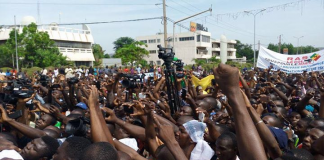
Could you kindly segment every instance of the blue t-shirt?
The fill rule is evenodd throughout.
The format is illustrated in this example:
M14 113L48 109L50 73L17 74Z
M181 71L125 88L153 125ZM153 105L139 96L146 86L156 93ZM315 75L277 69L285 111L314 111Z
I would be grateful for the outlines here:
M98 69L94 68L94 75L97 75L97 70Z
M6 76L11 76L11 73L10 72L6 72Z

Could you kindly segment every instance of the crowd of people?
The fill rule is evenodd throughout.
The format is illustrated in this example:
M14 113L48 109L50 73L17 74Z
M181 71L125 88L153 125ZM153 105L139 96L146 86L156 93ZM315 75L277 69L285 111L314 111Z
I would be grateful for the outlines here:
M45 159L62 160L143 160L147 159L168 160L270 160L324 160L324 74L317 72L305 72L301 74L288 74L271 67L267 69L240 70L234 66L221 64L210 73L205 72L196 77L202 79L210 74L214 76L212 85L205 87L193 84L192 78L196 75L193 70L203 71L201 66L183 71L185 76L181 78L171 77L178 83L177 88L181 106L175 107L169 107L173 100L169 99L166 78L163 73L163 67L151 67L143 70L139 67L119 68L115 66L103 68L56 68L52 71L43 70L38 74L31 76L18 77L18 74L12 75L0 75L3 81L0 85L0 110L1 114L0 119L1 130L0 137L0 159L10 159L41 160ZM138 81L130 78L138 73L153 72L155 76L151 76L146 80ZM131 87L123 85L127 81L131 81L135 84Z

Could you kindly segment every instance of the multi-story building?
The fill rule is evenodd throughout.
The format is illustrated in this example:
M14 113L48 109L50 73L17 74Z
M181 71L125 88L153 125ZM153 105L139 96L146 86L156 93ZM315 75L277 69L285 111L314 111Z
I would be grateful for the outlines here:
M220 59L220 53L221 49L220 40L211 39L211 32L201 31L199 30L194 32L176 33L173 40L173 35L169 34L168 37L168 45L174 48L175 56L180 59L186 64L194 64L193 59L208 59L214 56L218 59ZM159 33L155 35L146 36L142 36L136 37L136 40L146 43L148 47L144 47L150 52L149 56L144 58L149 62L158 65L160 65L164 62L158 58L158 50L157 45L164 46L164 34ZM244 58L240 59L236 58L236 50L234 47L237 41L233 40L228 40L227 43L227 59L233 61L245 62Z
M58 26L55 22L50 25L38 25L38 31L47 32L49 35L51 40L53 40L61 53L66 57L68 61L73 61L76 66L84 65L88 66L93 65L93 61L95 61L92 49L92 45L94 41L90 28L86 25L82 24L82 29L68 28ZM14 27L2 28L0 34L0 44L5 42L9 38L9 34ZM36 23L36 21L32 16L24 17L21 23L18 27L19 27L19 32L22 32L23 27L32 23Z

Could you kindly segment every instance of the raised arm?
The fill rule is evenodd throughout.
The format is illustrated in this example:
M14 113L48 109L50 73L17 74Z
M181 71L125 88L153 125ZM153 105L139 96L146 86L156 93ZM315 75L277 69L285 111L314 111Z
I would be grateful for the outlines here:
M244 100L239 88L239 76L238 69L233 67L227 66L229 65L220 64L218 68L214 69L214 73L215 79L224 93L225 93L228 98L230 105L232 106L235 125L235 129L237 137L238 144L238 148L241 155L240 159L250 159L267 160L266 155L263 146L262 142L258 133L251 118L248 113L247 109L244 105ZM253 142L253 144L250 143Z
M157 127L158 136L164 143L176 160L186 160L188 159L181 148L178 142L176 141L175 136L173 131L173 127L170 125L161 123L157 118L154 118L153 120Z
M44 131L39 129L33 128L29 126L18 122L13 119L9 118L5 110L1 104L0 107L2 120L3 122L8 124L24 135L32 139L39 138L44 136L48 134ZM49 135L51 136L50 133ZM53 137L56 138L58 137Z
M244 93L242 90L242 94L244 98L247 109L254 123L262 141L269 154L272 159L275 159L281 156L282 154L282 153L278 144L275 138L269 129L266 125L262 120L259 115L252 106L248 98Z
M90 119L91 121L91 132L92 136L91 137L94 143L95 142L108 142L114 146L114 143L110 132L107 126L106 125L104 118L102 115L102 113L99 107L99 95L96 86L92 86L89 98Z
M105 119L108 122L114 123L121 127L122 128L128 133L133 136L133 137L138 138L142 141L145 141L145 129L141 127L128 123L116 117L114 111L108 108L104 108L104 109L109 115L110 116Z
M156 157L155 152L158 147L158 145L156 141L156 134L153 121L153 116L154 114L152 110L147 116L147 122L145 130L146 137L146 141L148 144L150 153L155 157Z
M315 93L314 94L314 90L311 90L307 92L305 96L297 105L297 110L301 115L306 116L308 115L308 112L305 108L309 101L313 97Z

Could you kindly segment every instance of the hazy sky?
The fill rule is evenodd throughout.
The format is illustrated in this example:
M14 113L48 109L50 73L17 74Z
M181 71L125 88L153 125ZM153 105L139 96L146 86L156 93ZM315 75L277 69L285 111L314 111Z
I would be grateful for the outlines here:
M253 16L243 15L235 19L233 17L225 16L219 17L217 22L216 14L235 13L249 10L260 9L296 1L299 0L166 0L167 6L167 16L175 21L207 9L212 5L212 17L209 12L181 23L188 28L191 20L202 24L207 27L212 34L212 38L219 39L220 35L224 34L229 39L238 39L244 43L253 44ZM300 41L300 45L312 45L318 47L324 47L324 0L307 0L293 7L278 8L265 11L257 16L256 25L257 41L260 40L262 45L266 46L270 43L278 43L280 34L283 34L282 42L291 43L297 46L297 39L293 37L305 36ZM162 16L163 11L161 5L154 5L162 2L162 0L99 0L38 0L42 3L57 3L62 4L69 3L69 5L45 4L40 4L40 16L42 24L46 24L59 21L59 15L61 12L61 23L91 22L121 20L157 17ZM163 32L163 26L160 20L120 23L89 25L91 29L96 43L100 44L107 53L113 53L113 41L122 36L128 36L134 38L137 36L151 35L159 32ZM17 15L17 21L20 22L23 16L33 16L37 19L37 4L7 4L10 3L37 3L37 0L0 0L0 25L9 25L14 23L13 16ZM153 4L151 5L93 5L95 4ZM168 32L172 34L172 24L168 23ZM186 32L185 29L177 27L176 32ZM77 5L74 3L81 4L92 4L90 5ZM80 28L82 26L72 26Z

